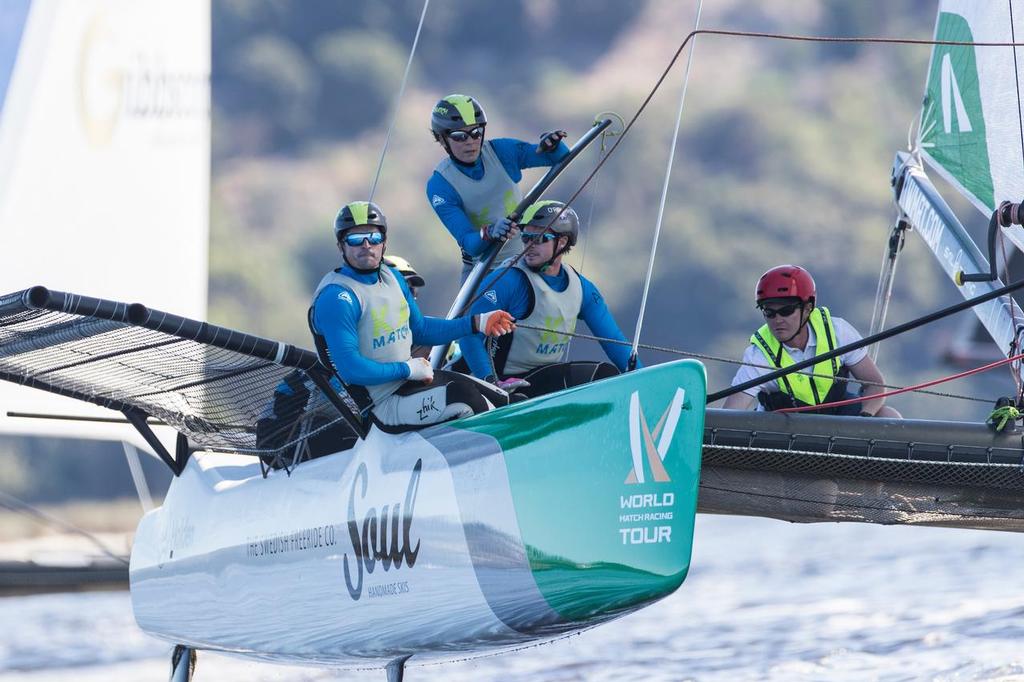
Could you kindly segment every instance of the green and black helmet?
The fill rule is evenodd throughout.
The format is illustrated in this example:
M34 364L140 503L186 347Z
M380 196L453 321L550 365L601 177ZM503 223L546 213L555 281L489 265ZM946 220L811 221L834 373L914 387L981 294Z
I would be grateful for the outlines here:
M440 100L434 107L431 118L431 127L435 140L441 141L445 134L451 131L470 126L487 124L486 116L482 107L477 100L472 97L460 94L451 94Z
M524 213L518 224L522 227L531 226L545 228L552 233L569 236L569 247L575 246L577 242L580 221L578 215L573 209L562 202L549 200L543 200L530 205Z
M382 233L387 234L387 224L385 216L379 207L375 203L364 201L356 201L344 205L339 211L335 219L334 226L335 237L339 240L342 232L351 228L367 225L379 227Z

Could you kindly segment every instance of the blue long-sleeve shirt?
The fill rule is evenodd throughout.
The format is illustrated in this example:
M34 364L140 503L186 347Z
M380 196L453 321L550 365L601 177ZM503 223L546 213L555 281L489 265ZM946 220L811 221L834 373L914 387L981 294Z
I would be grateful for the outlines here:
M426 194L438 217L464 251L475 257L483 253L489 243L480 236L479 229L472 224L460 196L452 185L441 175L435 171L427 181ZM509 138L499 138L488 141L511 179L517 183L522 180L522 169L554 165L568 154L569 149L563 140L553 152L537 153L536 144ZM481 155L472 166L454 164L462 173L475 180L481 180L485 171Z
M330 284L320 292L313 303L313 326L325 339L328 354L340 377L346 384L364 386L375 385L408 378L410 371L406 362L378 362L365 357L359 351L358 322L362 314L359 300L349 288L338 284ZM396 269L392 269L409 306L409 324L414 344L431 346L449 342L472 332L471 316L466 316L452 320L423 316L403 277ZM346 264L339 270L342 274L368 284L377 283L378 273L359 273ZM347 291L349 296L340 296Z
M533 305L533 291L526 274L517 268L512 268L502 276L503 269L489 274L480 288L485 293L473 305L470 312L476 314L498 309L507 310L517 321L527 317ZM578 319L582 319L596 336L622 341L626 340L596 286L580 274L582 289L582 304ZM485 378L493 372L482 334L474 333L460 340L460 348L473 374L480 378ZM626 370L630 354L629 346L602 341L601 346L610 360L622 371ZM541 275L546 283L555 291L562 292L568 288L569 276L564 266L557 275ZM643 367L638 360L637 367Z

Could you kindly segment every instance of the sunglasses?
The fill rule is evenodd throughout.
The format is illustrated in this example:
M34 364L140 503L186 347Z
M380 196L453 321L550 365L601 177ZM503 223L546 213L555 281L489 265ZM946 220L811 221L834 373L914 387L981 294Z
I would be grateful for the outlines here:
M351 247L356 247L361 246L365 240L371 245L378 245L383 243L385 239L384 234L380 232L366 232L364 233L350 233L345 235L343 239L345 244Z
M762 307L761 311L766 319L772 319L777 316L788 317L802 307L802 304L792 304L777 308Z
M534 243L544 243L556 239L559 235L551 232L537 233L530 233L525 232L521 233L521 241L527 245Z
M448 139L457 142L462 143L467 141L471 138L475 140L483 137L485 130L483 126L477 126L468 131L458 130L453 131L447 134Z

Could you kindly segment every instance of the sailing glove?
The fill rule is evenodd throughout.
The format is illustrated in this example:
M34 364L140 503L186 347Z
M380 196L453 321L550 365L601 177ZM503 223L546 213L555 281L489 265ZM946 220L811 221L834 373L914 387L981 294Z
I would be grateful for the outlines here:
M411 381L421 381L424 383L430 383L433 379L433 369L428 361L423 358L412 358L406 362L410 372L408 378Z
M514 221L507 217L482 228L482 235L484 239L489 241L502 240L507 240L515 237L518 226Z
M503 310L497 310L473 316L473 333L482 333L486 336L491 337L497 337L512 332L515 328L514 318L507 312Z
M551 153L557 149L562 139L567 137L567 132L563 130L556 130L542 135L539 143L536 149L536 153Z

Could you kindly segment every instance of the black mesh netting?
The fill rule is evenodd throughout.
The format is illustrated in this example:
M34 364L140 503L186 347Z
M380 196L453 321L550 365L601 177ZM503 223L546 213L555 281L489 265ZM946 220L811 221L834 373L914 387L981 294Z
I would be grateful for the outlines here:
M794 521L856 521L1024 531L1024 475L1019 448L948 444L725 429L706 429L704 440L699 510L712 513L755 515Z
M310 436L348 428L348 422L312 380L309 372L322 371L314 353L280 343L133 305L48 291L39 287L0 298L0 375L2 379L85 400L120 411L135 410L173 426L198 447L261 454L283 453L305 443ZM359 410L339 385L338 394L353 414Z

